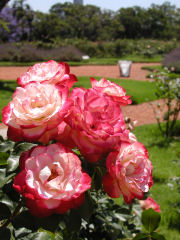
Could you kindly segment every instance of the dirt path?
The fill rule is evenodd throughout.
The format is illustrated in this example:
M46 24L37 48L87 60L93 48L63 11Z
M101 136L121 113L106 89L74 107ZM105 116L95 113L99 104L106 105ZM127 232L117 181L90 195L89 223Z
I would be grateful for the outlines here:
M73 66L70 68L72 73L78 76L96 76L114 78L123 78L121 77L120 77L120 73L118 65L114 65L116 66ZM150 72L141 68L144 66L161 65L158 63L133 63L131 68L131 72L130 77L123 79L131 79L145 81L150 80L145 76ZM0 79L7 80L13 80L15 79L28 70L29 67L0 67Z
M136 126L147 124L157 123L156 117L156 113L162 122L164 114L167 110L167 108L164 102L164 100L157 100L155 101L149 102L136 105L131 105L123 107L122 106L122 110L124 117L128 117L133 121L137 121ZM162 111L159 110L161 109L157 106L160 105L162 109ZM180 113L178 116L178 119L180 119ZM155 113L154 111L155 109Z

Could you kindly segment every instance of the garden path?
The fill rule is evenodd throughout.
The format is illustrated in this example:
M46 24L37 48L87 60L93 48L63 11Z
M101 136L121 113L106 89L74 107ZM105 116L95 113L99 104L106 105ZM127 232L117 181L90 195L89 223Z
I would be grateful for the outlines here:
M88 66L83 65L85 66L71 66L71 73L72 73L78 76L97 76L109 78L121 78L121 79L124 77L120 77L120 74L118 65L108 66L94 66L86 65ZM131 68L131 72L130 77L126 78L123 79L131 79L145 81L150 80L145 76L150 72L141 68L144 66L160 65L160 63L133 63ZM29 67L0 67L0 79L8 80L12 80L15 79L25 72L26 72Z

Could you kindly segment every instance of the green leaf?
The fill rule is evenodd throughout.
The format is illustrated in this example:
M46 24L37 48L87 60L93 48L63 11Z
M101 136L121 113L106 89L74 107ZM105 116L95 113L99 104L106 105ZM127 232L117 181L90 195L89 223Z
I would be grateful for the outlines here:
M142 221L143 225L145 228L149 233L152 232L158 228L161 218L161 216L158 212L154 211L151 207L150 209L143 211L142 216Z
M122 230L122 228L121 224L115 223L111 223L110 226L114 229L118 231Z
M8 208L12 211L14 208L13 203L11 199L9 199L7 195L3 193L2 197L0 198L0 202L4 204L8 207L10 207Z
M0 182L0 188L2 188L7 182L8 184L8 181L12 179L12 178L17 174L13 173L8 176L3 178Z
M28 150L37 145L37 144L30 143L24 142L23 143L19 143L19 144L15 146L13 153L15 155L21 156L19 155L23 154L21 153Z
M3 240L10 240L11 238L11 232L9 228L0 228L0 239Z
M53 239L48 233L44 232L35 232L37 233L32 233L24 237L19 238L21 239L17 238L20 240L53 240Z
M8 206L5 204L1 202L0 203L0 220L8 219L11 215L11 212Z
M6 141L1 143L0 144L0 152L4 152L11 151L13 148L15 144L14 142L10 141Z
M21 239L27 236L31 233L31 230L27 229L23 227L24 228L20 228L17 230L15 230L15 235L16 239Z
M55 235L55 240L63 240L63 234L61 232L57 232Z
M149 240L149 234L145 233L139 233L132 239L135 240Z
M3 168L1 169L0 170L0 184L1 186L1 181L3 181L6 175L6 170L7 169Z
M156 233L158 232L155 232L151 233L152 240L165 240L165 237L163 235Z
M115 217L119 219L120 221L124 222L131 218L131 216L127 214L126 216L126 214L116 213L115 212L114 217Z
M7 160L9 156L9 154L4 152L0 152L0 164L1 166L6 165L7 165Z
M19 160L20 156L24 151L28 150L34 146L35 146L37 145L30 143L28 143L24 142L26 143L21 143L15 146L13 151L9 157L7 161L8 166L7 167L7 171L10 172L14 171L18 168L19 164Z
M19 162L19 156L15 155L12 154L12 156L11 154L7 161L8 167L7 165L7 170L8 172L12 172L16 170L18 168Z
M51 240L52 238L48 233L42 232L38 232L40 233L36 233L34 236L33 240Z
M58 227L62 232L66 227L65 221L60 221L58 225Z

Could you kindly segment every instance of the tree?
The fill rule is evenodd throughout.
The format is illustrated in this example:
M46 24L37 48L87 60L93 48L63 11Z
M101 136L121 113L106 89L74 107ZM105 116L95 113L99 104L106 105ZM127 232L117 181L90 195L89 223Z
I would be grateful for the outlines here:
M92 5L85 5L87 6L79 5L75 5L67 2L63 4L59 3L52 6L49 13L53 13L57 15L62 22L64 20L71 30L71 32L69 32L69 37L74 38L72 37L83 38L87 38L90 40L96 40L98 37L98 33L101 26L101 12L100 8Z
M149 32L151 32L153 38L166 39L170 39L174 37L175 37L175 23L176 7L168 2L166 2L161 5L152 4L151 6L152 7L147 10L147 14L149 17Z
M2 23L3 21L3 25L1 24L0 30L1 40L6 41L14 41L29 40L31 39L32 23L34 15L33 12L28 4L25 4L25 0L15 0L12 7L6 6L8 7L4 7L0 13L0 19Z
M121 8L118 12L118 16L117 17L123 26L124 28L124 32L122 36L126 38L135 38L142 37L142 25L145 13L145 11L144 9L137 6L133 7L125 8Z
M65 22L67 21L60 20L58 16L57 15L53 13L47 14L40 12L36 12L33 22L33 40L41 40L47 42L51 41L52 38L60 37L68 37L69 32L71 31L70 26Z
M117 16L116 12L110 10L106 10L102 12L100 20L101 22L101 27L99 29L99 39L104 40L113 40L119 38L119 37L124 30L123 26L122 25Z
M30 40L31 36L32 28L32 23L34 15L34 14L29 4L25 4L26 0L15 0L12 6L14 13L13 13L17 20L20 27L21 27L22 31L21 41L22 40Z

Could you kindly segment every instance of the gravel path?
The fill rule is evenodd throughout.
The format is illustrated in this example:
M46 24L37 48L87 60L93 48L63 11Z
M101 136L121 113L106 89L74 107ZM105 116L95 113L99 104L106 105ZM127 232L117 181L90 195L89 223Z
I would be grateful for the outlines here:
M156 123L156 120L155 115L153 111L152 105L154 105L158 111L157 106L158 103L163 104L163 100L158 100L150 103L145 103L137 105L132 105L124 107L122 109L124 117L130 117L132 121L133 120L137 120L137 126L147 124ZM73 73L78 76L99 76L108 78L123 78L121 77L120 77L119 70L118 66L79 66L75 67L71 67L71 73ZM131 74L129 78L124 78L127 79L131 79L145 81L150 80L145 77L150 72L140 69L144 66L160 65L157 63L133 63L131 69ZM28 67L0 67L0 79L7 80L11 80L15 79L19 76L26 71L27 71ZM161 118L163 114L162 112L161 116ZM179 114L179 118L180 120L180 116Z

